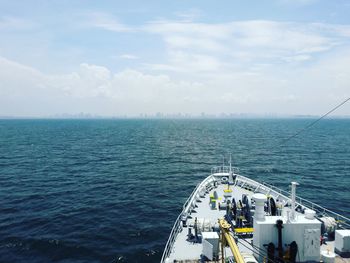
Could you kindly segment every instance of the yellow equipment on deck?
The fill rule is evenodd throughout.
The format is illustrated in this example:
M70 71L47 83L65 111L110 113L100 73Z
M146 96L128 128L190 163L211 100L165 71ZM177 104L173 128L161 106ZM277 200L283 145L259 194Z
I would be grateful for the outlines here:
M242 233L250 234L254 232L254 228L236 228L234 229L235 233L243 234Z
M224 219L219 219L219 224L221 229L222 235L222 262L225 262L224 255L223 251L224 251L223 245L224 237L228 244L233 254L236 263L245 263L245 262L242 256L234 239L230 234L229 232L229 228L232 226Z

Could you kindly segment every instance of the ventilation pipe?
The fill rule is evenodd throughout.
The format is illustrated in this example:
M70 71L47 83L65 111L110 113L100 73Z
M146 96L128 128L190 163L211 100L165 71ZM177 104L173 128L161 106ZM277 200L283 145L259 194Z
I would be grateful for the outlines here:
M265 215L264 206L267 199L266 195L259 193L257 193L252 196L253 200L255 200L255 209L254 220L260 221L264 221L265 219Z
M294 220L295 220L296 215L295 215L296 193L296 186L299 185L297 182L292 182L291 185L291 206L292 204L291 211L291 219Z

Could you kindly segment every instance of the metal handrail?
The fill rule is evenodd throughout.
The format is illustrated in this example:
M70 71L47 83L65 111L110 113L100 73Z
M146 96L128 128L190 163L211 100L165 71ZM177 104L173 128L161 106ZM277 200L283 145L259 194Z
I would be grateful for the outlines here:
M165 259L169 256L170 252L170 250L173 246L175 239L177 235L180 231L181 229L181 224L180 226L181 220L181 216L188 211L188 206L191 202L193 198L200 188L200 186L206 184L207 181L211 178L212 178L212 175L210 175L201 182L197 184L197 185L185 202L183 206L183 210L182 211L177 218L174 224L168 239L160 262L165 262Z
M163 263L169 255L175 241L176 237L182 228L181 225L181 217L184 213L188 212L189 206L195 196L201 187L201 186L206 184L209 179L213 178L215 173L229 173L229 166L219 166L211 168L211 174L201 182L197 184L195 188L187 199L183 206L182 212L178 216L175 222L171 231L168 239L160 262ZM260 190L264 190L270 193L273 191L277 194L284 196L284 198L289 199L289 192L272 185L265 182L260 183L251 179L241 175L236 174L236 185L238 181L240 181L249 185L250 186ZM300 205L306 208L310 208L323 215L329 214L337 218L337 220L341 219L343 220L342 224L350 227L350 219L346 217L305 199L297 196L296 199L300 201L296 205Z
M183 211L184 211L186 207L190 202L190 201L199 187L201 183L198 183L190 195L185 202L183 206Z
M229 173L230 171L230 167L233 173L238 172L239 169L237 167L231 166L232 167L228 166L224 166L220 165L222 166L216 166L211 168L211 174L220 173Z
M180 220L182 213L180 213L176 220L174 225L172 229L165 247L162 257L160 262L165 262L165 259L169 256L170 252L170 250L173 246L176 237L179 232L180 224Z
M350 227L350 219L344 216L330 210L317 204L305 199L298 196L295 198L300 201L296 203L299 205L303 206L307 208L310 208L321 214L325 215L329 214L335 217L336 217L337 220L341 219L344 221L341 223ZM260 183L253 180L244 176L238 175L236 180L240 180L243 182L247 183L251 183L251 186L256 187L261 186L265 186L272 190L279 194L283 194L288 200L290 194L289 192L272 185L265 182Z

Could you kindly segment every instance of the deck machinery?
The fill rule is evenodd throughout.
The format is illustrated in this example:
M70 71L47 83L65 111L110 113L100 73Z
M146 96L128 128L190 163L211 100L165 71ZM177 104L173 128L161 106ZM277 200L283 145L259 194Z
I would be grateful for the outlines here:
M274 263L281 262L350 262L350 219L296 196L297 182L291 182L291 194L266 183L260 183L238 174L236 169L230 166L213 167L211 174L200 183L196 187L184 205L181 213L178 217L171 232L162 257L161 262L230 262L245 263L268 262Z

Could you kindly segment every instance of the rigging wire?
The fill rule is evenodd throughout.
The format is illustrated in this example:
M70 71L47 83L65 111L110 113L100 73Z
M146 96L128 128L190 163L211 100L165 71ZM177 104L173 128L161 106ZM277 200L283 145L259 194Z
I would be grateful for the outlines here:
M258 254L260 256L266 257L266 254L263 254L255 250L247 245L243 244L240 240L239 243L249 250L253 252L254 253Z
M241 239L237 239L239 240L238 242L246 248L254 253L258 254L259 256L263 256L262 257L267 259L267 254L264 250L264 253L261 253L253 250L252 247L254 246L250 247L247 245L243 244L240 240ZM279 262L269 259L268 258L268 262L271 263L277 263ZM253 245L251 244L250 243L246 241L249 245Z
M310 123L306 126L287 138L277 145L279 147L284 145L292 139L296 137L310 128L336 110L342 106L350 100L350 97L349 97L343 101L339 104L317 119ZM267 252L260 248L248 242L247 240L243 239L238 239L238 242L243 246L254 253L258 254L258 255L263 257L267 257ZM273 261L269 259L269 262L274 263L277 261ZM242 243L243 240L246 244ZM298 252L298 257L300 257L299 253ZM277 260L279 260L278 257Z
M257 255L264 257L262 258L267 258L267 251L256 246L251 243L243 238L238 238L237 241L238 242L249 250L253 252L254 253L259 254ZM274 261L270 259L269 258L269 263L279 263L275 261ZM232 232L229 233L234 239L235 237ZM243 240L246 244L247 245L243 244Z
M349 97L343 101L339 104L323 115L319 118L309 124L303 128L298 131L294 134L283 140L278 146L282 146L286 144L289 141L313 126L318 122L336 110L342 106L350 100L350 97Z
M257 253L257 254L262 256L265 257L267 252L262 249L254 247L254 245L253 245L246 240L238 238L237 241L238 242L249 250L253 252L253 253ZM235 237L231 231L230 233L229 233L231 237L235 238ZM244 245L242 241L242 240L246 242L249 245ZM255 251L252 249L255 248ZM259 252L259 250L261 251L263 252ZM248 246L250 245L251 247Z
M263 250L258 247L255 246L247 241L243 239L238 239L240 244L247 248L249 250L253 252L254 253L259 254L257 255L264 257L262 258L266 258L267 262L272 263L278 263L281 261L275 261L278 260L280 260L280 258L275 258L276 260L268 259L267 258L267 252ZM244 245L240 240L244 240L246 242L251 246L253 247L251 249L248 245ZM256 250L260 250L264 252L263 253L259 252L256 251ZM253 248L257 249L255 250L254 252Z
M253 252L254 252L263 257L267 257L267 251L256 246L244 239L238 239L238 242L244 246L249 249ZM242 242L243 240L247 245L244 245ZM251 246L251 248L247 247L247 246ZM272 261L270 260L270 262L274 262Z
M238 241L240 244L246 248L254 253L258 254L258 255L263 257L267 257L267 253L262 253L253 248L248 246L249 245L246 245L240 241Z
M264 253L262 254L266 256L267 254L266 250L260 248L254 245L248 241L242 238L237 240L243 245L242 242L243 241L247 243L248 244L257 251L258 254L259 252L260 250L261 252L259 253L262 253Z

